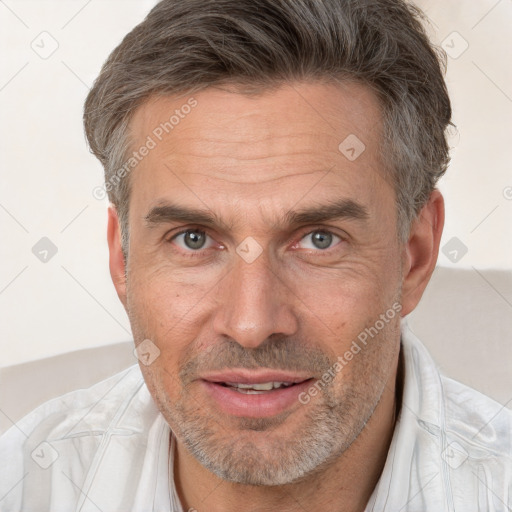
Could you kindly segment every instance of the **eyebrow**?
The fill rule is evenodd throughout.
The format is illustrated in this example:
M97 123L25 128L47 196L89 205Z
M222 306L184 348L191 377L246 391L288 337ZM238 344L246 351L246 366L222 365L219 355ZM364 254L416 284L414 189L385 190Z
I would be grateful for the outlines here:
M343 199L321 205L287 212L285 216L286 222L292 225L297 224L312 224L344 218L358 220L365 220L369 218L369 214L368 210L365 206L350 199Z
M366 220L369 216L368 210L365 206L350 199L342 199L325 204L289 211L284 216L284 224L292 225L312 224L341 219ZM233 228L218 218L209 210L190 208L171 203L163 202L150 209L144 218L147 227L152 228L163 224L177 221L212 226L219 226L226 230Z
M150 209L150 210L144 218L146 225L150 228L155 227L161 224L179 221L184 222L202 224L210 226L219 225L227 228L226 224L219 219L208 210L197 209L181 206L170 203L162 203Z

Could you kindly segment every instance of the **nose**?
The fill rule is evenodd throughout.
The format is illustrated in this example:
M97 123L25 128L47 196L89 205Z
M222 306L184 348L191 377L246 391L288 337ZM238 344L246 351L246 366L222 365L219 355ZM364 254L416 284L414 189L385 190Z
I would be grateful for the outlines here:
M270 268L270 263L263 253L254 262L248 263L236 255L234 266L226 277L221 281L217 295L218 304L213 323L213 327L216 333L230 338L247 348L255 348L265 341L268 337L274 334L286 335L290 336L296 333L298 328L298 320L293 310L294 296L292 292L278 275Z

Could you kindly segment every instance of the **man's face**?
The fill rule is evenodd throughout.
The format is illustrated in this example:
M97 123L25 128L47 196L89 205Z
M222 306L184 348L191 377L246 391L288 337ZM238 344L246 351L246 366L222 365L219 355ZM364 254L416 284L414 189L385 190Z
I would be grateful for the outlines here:
M394 376L399 346L399 318L403 249L397 239L395 194L379 153L382 125L378 100L362 85L291 84L254 96L212 88L193 95L196 106L183 109L189 97L165 97L146 102L136 113L131 125L134 150L151 138L156 144L131 173L130 242L125 301L136 343L154 344L161 353L150 365L140 363L149 390L178 439L206 467L220 477L241 483L275 485L296 481L342 454L355 441ZM182 114L169 132L155 130L177 110ZM356 341L361 349L349 360L343 356ZM331 374L315 393L308 390L330 370Z

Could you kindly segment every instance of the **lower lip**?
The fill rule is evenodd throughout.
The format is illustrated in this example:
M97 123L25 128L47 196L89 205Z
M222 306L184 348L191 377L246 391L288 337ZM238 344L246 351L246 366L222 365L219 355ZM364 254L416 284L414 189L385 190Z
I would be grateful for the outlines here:
M303 382L287 387L280 388L270 391L257 394L247 394L226 386L214 382L203 380L201 382L207 392L213 399L221 410L226 413L234 416L245 417L269 417L280 413L286 410L294 404L299 403L298 398L300 394L308 388L311 384L312 378Z

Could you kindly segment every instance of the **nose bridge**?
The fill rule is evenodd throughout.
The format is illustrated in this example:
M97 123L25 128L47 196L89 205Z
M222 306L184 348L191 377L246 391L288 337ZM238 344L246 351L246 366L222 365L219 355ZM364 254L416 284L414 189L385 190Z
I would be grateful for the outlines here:
M233 266L219 293L218 307L214 324L215 332L228 336L242 345L250 348L254 348L266 340L270 335L275 334L291 335L296 331L297 327L290 296L282 282L272 270L268 259L264 253L250 263L237 255Z

